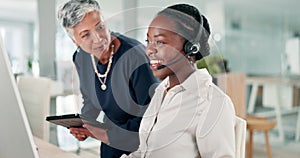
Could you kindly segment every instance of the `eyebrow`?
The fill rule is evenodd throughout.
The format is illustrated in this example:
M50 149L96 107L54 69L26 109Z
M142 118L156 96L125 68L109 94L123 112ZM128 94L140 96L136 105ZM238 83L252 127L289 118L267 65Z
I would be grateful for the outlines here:
M158 34L153 36L155 37L153 38L161 37L165 37L165 35L163 34ZM147 32L147 37L149 37L149 34Z
M84 30L80 32L79 35L80 36L81 36L87 32L88 32L88 30Z

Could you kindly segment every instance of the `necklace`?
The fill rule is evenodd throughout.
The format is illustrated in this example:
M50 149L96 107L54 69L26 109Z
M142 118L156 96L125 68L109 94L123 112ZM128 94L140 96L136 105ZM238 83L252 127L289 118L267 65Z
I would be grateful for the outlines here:
M93 54L90 55L91 57L92 62L95 74L96 74L101 84L101 88L103 91L106 90L107 86L106 85L107 76L111 68L113 56L114 52L113 53L114 47L114 45L111 45L111 56L110 56L107 68L104 74L99 73L97 68L96 65L95 61L94 56ZM103 80L101 79L104 78Z

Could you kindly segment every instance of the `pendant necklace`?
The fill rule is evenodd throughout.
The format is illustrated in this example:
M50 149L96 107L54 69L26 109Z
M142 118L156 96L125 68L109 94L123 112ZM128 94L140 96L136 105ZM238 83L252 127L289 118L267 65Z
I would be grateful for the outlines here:
M101 88L103 91L106 90L107 86L106 85L107 76L111 68L113 56L114 52L113 53L114 47L114 45L111 45L111 56L110 56L107 68L104 74L99 73L97 68L96 65L95 59L93 54L90 55L91 57L92 62L95 74L96 74L101 84ZM102 79L103 77L103 81Z

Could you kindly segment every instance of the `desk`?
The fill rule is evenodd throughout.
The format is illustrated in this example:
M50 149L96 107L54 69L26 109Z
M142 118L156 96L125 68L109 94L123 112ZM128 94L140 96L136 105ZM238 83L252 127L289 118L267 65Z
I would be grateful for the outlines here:
M250 94L249 102L247 112L250 113L254 113L255 103L259 86L266 86L270 85L275 86L275 102L278 102L274 105L273 105L275 110L275 114L278 124L277 123L279 134L279 139L284 142L284 133L282 119L282 112L283 112L280 105L282 105L282 101L281 97L282 95L282 91L281 86L288 86L300 88L300 81L290 80L279 77L248 77L246 80L246 84L252 86L252 88ZM296 131L296 138L298 134L298 138L299 137L300 127L300 116L299 117L298 115L298 119L297 125L298 127ZM295 108L290 110L293 111L298 110ZM288 106L292 107L292 104ZM297 114L300 115L300 111L300 110L299 109L299 114Z
M80 158L79 156L73 153L68 152L64 151L56 146L45 141L36 137L34 137L34 141L37 147L38 153L40 158Z

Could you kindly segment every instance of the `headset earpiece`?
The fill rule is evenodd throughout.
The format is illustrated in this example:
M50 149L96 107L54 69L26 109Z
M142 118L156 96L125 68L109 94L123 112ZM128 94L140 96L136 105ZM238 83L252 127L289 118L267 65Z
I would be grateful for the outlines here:
M196 55L200 50L200 44L199 42L195 42L187 41L184 45L184 52L189 55Z

